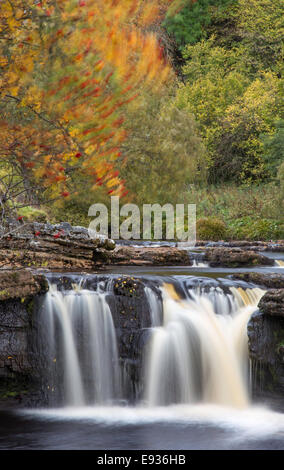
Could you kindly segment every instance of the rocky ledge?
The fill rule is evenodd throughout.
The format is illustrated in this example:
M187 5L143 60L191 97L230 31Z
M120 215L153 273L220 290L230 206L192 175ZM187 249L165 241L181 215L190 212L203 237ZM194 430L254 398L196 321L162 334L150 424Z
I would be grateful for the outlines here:
M90 238L87 227L73 226L65 222L59 224L37 223L23 224L19 223L15 226L11 226L9 233L0 238L0 268L14 268L29 267L39 269L58 270L67 271L100 269L106 265L144 265L155 266L166 265L171 266L175 265L192 266L195 258L189 250L180 248L176 246L160 246L156 247L146 246L116 245L114 241L104 237ZM251 245L247 242L234 242L220 244L198 242L196 247L202 249L202 259L208 262L209 266L216 267L245 267L262 265L273 266L275 261L259 253L260 249L267 248L271 245L265 245L255 242ZM239 243L241 245L235 247L235 243ZM279 242L276 246L282 246Z
M225 267L239 267L256 266L260 265L265 266L272 266L275 264L274 260L267 257L257 252L245 249L233 247L234 248L222 247L215 248L206 248L204 260L208 262L211 267L216 267L220 266Z
M47 291L48 289L48 285L46 280L43 276L39 275L33 275L29 270L25 269L18 270L6 270L0 271L0 301L2 302L6 300L19 299L25 300L25 299Z
M284 274L272 273L249 272L245 273L236 273L230 276L230 278L237 280L245 281L246 282L255 284L265 288L272 289L284 289Z
M191 266L192 264L189 254L186 250L182 250L175 247L148 247L118 246L110 253L103 253L101 257L101 262L110 265L138 265L136 266L147 265L153 266L160 265L164 265L171 266L176 265ZM98 252L96 255L98 260L99 255Z
M96 264L96 252L99 251L100 256L104 253L114 249L115 245L114 241L107 238L101 237L95 239L91 239L86 228L78 226L72 226L68 223L63 223L54 225L39 223L34 223L22 227L18 226L16 230L11 230L11 233L0 239L0 267L11 268L29 267L34 268L46 268L50 270L60 270L93 269Z
M258 306L260 310L263 314L271 316L282 317L284 318L284 288L282 289L273 289L268 291L260 301Z
M280 289L269 289L259 302L259 310L254 313L251 318L248 325L249 349L250 357L252 361L253 371L253 382L254 388L258 393L267 392L278 393L283 395L284 389L284 288Z
M122 265L139 266L144 265L157 266L161 265L170 266L177 265L188 266L192 266L199 255L188 250L171 246L150 247L146 246L137 247L131 246L117 246L113 251L108 252L97 250L94 256L97 264L114 265ZM213 248L207 248L202 252L198 254L201 256L202 261L208 262L209 266L214 267L243 267L266 266L272 266L275 264L274 260L263 255L257 252L240 248L215 247Z

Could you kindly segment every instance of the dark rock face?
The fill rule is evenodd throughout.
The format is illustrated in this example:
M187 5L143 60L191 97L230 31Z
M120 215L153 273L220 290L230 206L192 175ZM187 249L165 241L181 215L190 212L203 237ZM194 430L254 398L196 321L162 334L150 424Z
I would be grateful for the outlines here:
M19 403L25 403L29 398L33 392L34 385L33 376L34 376L30 354L32 341L33 319L33 310L34 296L46 292L48 288L47 283L44 277L39 275L33 276L29 270L22 270L4 271L0 272L0 284L1 288L0 295L0 403L4 398L13 401L13 406Z
M262 298L259 304L259 311L253 314L248 325L249 347L250 357L252 361L254 374L254 387L257 392L274 392L283 394L284 390L284 288L277 290L269 290Z
M32 323L33 300L30 298L23 301L17 299L4 301L0 302L0 405L9 406L26 406L30 402L32 395L38 396L38 384L35 378L31 358L32 332L33 328Z
M145 282L133 277L122 276L113 281L113 292L108 295L107 300L111 310L117 335L118 349L123 375L124 386L127 391L127 395L132 401L141 396L143 390L138 388L144 382L140 380L143 373L143 353L145 346L149 340L151 335L150 331L151 323L150 307L145 292Z
M19 372L24 374L30 372L30 365L28 359L28 343L27 339L28 335L28 330L30 326L30 318L26 303L22 303L18 300L8 300L10 301L0 302L0 377L12 377L15 372Z
M240 248L229 248L219 247L217 248L207 248L204 259L209 262L210 266L215 267L221 266L224 267L232 267L253 266L257 266L261 265L268 266L273 266L275 261L259 253L252 251L248 250L244 250Z

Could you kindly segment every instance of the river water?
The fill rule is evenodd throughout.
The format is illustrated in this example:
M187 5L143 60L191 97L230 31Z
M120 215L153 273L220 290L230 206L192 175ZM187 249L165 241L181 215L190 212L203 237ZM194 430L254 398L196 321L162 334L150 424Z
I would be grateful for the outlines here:
M152 292L146 292L151 306L152 335L145 359L144 387L145 393L135 404L129 405L123 391L118 371L116 338L110 311L105 298L105 292L80 291L80 286L67 293L57 291L55 285L47 295L44 304L46 334L51 354L56 354L56 347L63 353L63 405L33 409L0 409L0 449L13 450L73 450L97 449L120 450L184 450L223 450L244 449L275 450L284 449L284 410L282 404L254 403L250 397L249 369L247 357L246 324L264 292L254 286L240 287L231 283L231 293L226 294L217 286L203 292L190 287L190 296L182 299L172 286L177 282L185 284L195 276L214 279L217 283L228 278L231 273L250 270L211 268L197 264L192 268L118 268L111 273L130 274L162 279L163 316ZM82 352L77 351L78 340L73 326L83 319L83 329ZM284 266L279 262L275 267L251 269L264 272L284 272ZM60 325L61 335L55 335L53 329L56 322ZM270 255L277 260L283 260L283 253ZM88 370L88 380L84 379L85 369Z

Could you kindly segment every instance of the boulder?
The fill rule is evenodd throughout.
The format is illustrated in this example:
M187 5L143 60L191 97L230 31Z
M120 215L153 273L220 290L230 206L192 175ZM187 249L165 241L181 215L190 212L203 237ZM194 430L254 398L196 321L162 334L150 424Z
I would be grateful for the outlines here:
M122 246L120 247L116 247L115 250L108 254L101 257L101 262L111 265L138 265L161 266L166 265L170 266L177 265L192 266L192 261L189 256L188 251L176 248L177 247L167 247L163 246L157 247L144 247ZM99 254L98 252L94 254L97 261Z
M245 250L241 248L235 248L219 247L217 248L207 248L205 252L205 261L209 262L211 267L232 267L255 266L263 265L266 266L274 266L274 260L267 257L255 251Z
M284 274L272 273L246 272L248 273L237 273L230 276L230 278L243 281L254 284L271 289L280 289L284 288Z
M271 289L262 298L259 303L259 310L253 314L248 324L249 352L252 365L253 388L256 393L265 394L270 393L283 395L284 389L284 289Z
M90 239L88 231L85 227L76 226L72 226L68 223L55 224L33 223L25 227L21 230L13 231L8 235L0 239L0 267L11 268L29 267L34 268L42 268L52 270L78 270L93 269L95 264L94 259L94 254L97 250L108 253L115 248L115 242L105 237L99 237L95 239Z
M259 308L261 312L267 315L271 316L282 317L284 318L284 288L282 289L273 289L268 291L262 298L259 303Z
M11 299L25 299L44 292L48 291L48 286L46 281L44 277L40 275L33 275L29 270L25 269L21 269L19 270L8 270L0 271L0 301Z

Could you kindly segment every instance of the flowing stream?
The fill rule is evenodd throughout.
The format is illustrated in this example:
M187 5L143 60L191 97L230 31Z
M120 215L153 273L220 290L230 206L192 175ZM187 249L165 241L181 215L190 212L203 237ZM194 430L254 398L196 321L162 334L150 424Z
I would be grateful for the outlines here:
M159 287L160 296L148 286L144 287L150 313L149 340L143 350L143 371L138 380L138 388L143 390L142 395L135 398L135 405L143 404L150 407L163 406L175 404L203 402L245 408L249 403L249 376L246 326L264 291L258 288L246 289L232 286L227 294L219 287L210 287L205 290L197 286L190 288L182 298L172 283L162 281ZM62 401L63 406L105 405L115 403L122 398L128 401L127 390L124 390L123 370L119 356L116 330L108 300L108 292L101 290L93 291L82 288L80 284L73 284L73 290L59 291L56 284L51 284L42 308L42 324L48 347L48 360L54 370L54 362L60 364L57 374L47 378L52 384L51 390L61 389Z
M44 403L42 407L0 413L0 448L11 449L253 449L284 448L284 414L253 402L251 393L252 377L248 351L247 324L265 291L251 284L199 274L196 266L196 274L170 272L149 274L142 271L141 276L143 295L138 298L139 308L135 314L136 299L120 297L115 290L118 280L123 287L129 274L81 275L66 275L61 283L59 275L49 275L50 290L43 298L37 316L37 353L41 359Z

